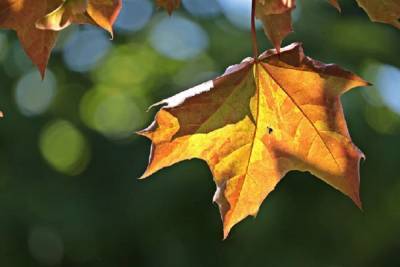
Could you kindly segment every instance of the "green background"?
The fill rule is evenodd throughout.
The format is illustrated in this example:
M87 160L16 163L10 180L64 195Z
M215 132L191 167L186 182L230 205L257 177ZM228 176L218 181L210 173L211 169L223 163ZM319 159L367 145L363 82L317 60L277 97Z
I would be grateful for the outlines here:
M68 55L63 46L74 32L88 27L73 26L61 35L58 48L52 55L46 80L38 83L38 74L19 46L14 32L2 30L0 37L0 108L6 115L0 122L0 266L9 267L52 266L89 266L104 267L165 266L400 266L400 165L400 115L393 102L399 101L400 86L393 77L400 74L400 34L394 27L370 22L366 14L352 1L344 1L342 15L323 1L301 1L294 25L295 31L284 42L302 41L307 55L327 63L334 62L374 83L372 87L354 89L342 98L348 124L354 143L366 154L367 160L361 163L361 192L363 211L359 210L347 197L308 173L290 172L264 202L256 219L248 218L235 227L227 240L222 241L222 226L217 206L211 202L215 187L208 166L200 160L186 161L162 170L145 180L137 180L146 167L151 142L133 133L151 123L156 110L145 111L149 105L222 73L227 66L237 63L251 54L250 31L234 26L221 12L209 17L192 15L183 7L169 19L163 11L153 8L152 18L138 32L117 31L106 53L89 68L79 71L65 63ZM173 59L155 49L151 39L158 24L174 17L183 18L202 28L208 42L197 54L181 59ZM258 37L261 48L271 48L260 28ZM392 104L383 90L379 85L392 87ZM50 87L36 100L35 93L44 84Z

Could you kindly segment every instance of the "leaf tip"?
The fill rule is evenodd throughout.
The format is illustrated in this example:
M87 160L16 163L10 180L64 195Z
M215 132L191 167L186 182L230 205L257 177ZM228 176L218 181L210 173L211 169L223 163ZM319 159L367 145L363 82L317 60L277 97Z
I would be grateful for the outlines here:
M41 77L42 82L45 78L46 70L46 65L39 65L37 66Z
M99 25L98 26L104 29L110 36L110 40L113 40L114 38L114 32L112 24L112 20L109 24L107 21L107 24Z
M110 34L110 39L111 41L114 40L114 31L112 30L107 32Z
M141 176L137 178L137 179L141 181L142 180L144 180L150 176L147 174L147 169Z
M354 86L354 87L363 86L370 86L374 85L372 83L367 81L360 77L356 75L354 75L355 77L355 79L353 79L359 83ZM364 159L365 159L365 157L363 153L361 158Z
M103 23L101 26L99 23L96 25L102 28L109 34L110 38L110 40L113 40L114 38L114 32L112 24L112 21L107 21L107 23Z
M149 163L149 164L146 169L141 176L136 179L141 180L143 180L147 178L153 174L154 172L151 168L151 162L152 156L151 157L150 155ZM151 155L152 155L152 153L151 151L150 154Z
M329 2L340 14L341 12L342 11L339 3L338 0L329 0Z
M231 227L224 226L223 232L223 236L222 240L224 241L228 238L231 228Z
M352 198L352 199L356 206L362 211L363 211L362 203L360 198L359 194L357 194L353 197Z
M156 121L153 121L147 128L137 131L136 132L137 135L143 136L148 138L151 139L151 134L155 129L157 125Z

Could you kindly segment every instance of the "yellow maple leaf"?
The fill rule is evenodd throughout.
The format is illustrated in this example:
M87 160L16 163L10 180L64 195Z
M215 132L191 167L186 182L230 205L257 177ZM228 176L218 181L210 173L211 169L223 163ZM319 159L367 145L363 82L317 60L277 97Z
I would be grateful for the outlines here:
M348 196L361 208L361 202L359 196L359 162L364 154L353 144L347 128L339 96L354 87L368 85L363 79L332 64L327 65L305 56L301 45L297 43L282 49L280 55L274 50L268 50L256 60L250 58L235 66L228 68L225 74L220 77L178 94L156 104L164 105L157 114L155 120L150 126L138 133L151 139L152 146L149 164L143 176L147 177L160 169L184 160L198 158L206 161L212 172L217 188L214 199L218 203L223 221L224 237L226 237L234 225L249 215L256 215L262 202L289 170L308 171Z

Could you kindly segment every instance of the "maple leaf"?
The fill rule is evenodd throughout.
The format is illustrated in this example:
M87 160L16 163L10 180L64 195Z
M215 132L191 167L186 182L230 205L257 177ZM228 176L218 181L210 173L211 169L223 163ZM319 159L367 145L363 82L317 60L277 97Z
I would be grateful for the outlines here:
M169 14L173 14L171 13L180 6L180 0L157 0L157 2L156 2L159 7L161 7L165 8L168 12Z
M19 39L23 48L32 61L38 68L43 78L52 48L53 50L57 37L57 32L53 30L64 28L60 25L66 26L71 22L93 23L100 26L111 32L110 24L113 23L120 9L121 0L90 0L86 1L78 0L70 0L66 1L60 0L0 0L0 28L12 29L16 31ZM45 17L50 20L56 18L54 16L46 17L47 14L54 14L61 11L65 14L76 14L83 7L82 3L87 4L86 12L93 20L77 21L73 21L74 16L63 16L58 28L52 24L40 20ZM53 27L48 26L53 25Z
M45 30L53 30L58 31L68 27L71 23L81 24L85 24L85 23L98 25L113 35L112 26L118 15L122 6L122 0L69 0L63 2L59 7L36 22L37 28Z
M390 24L399 29L400 29L400 0L356 0L359 6L364 9L367 14L372 21L385 23ZM330 3L340 11L340 6L338 0L329 0Z
M264 30L267 36L271 41L275 48L279 51L282 41L288 34L292 32L291 12L296 6L296 0L256 0L256 17L261 20L263 24Z
M45 69L52 49L55 44L57 33L52 31L43 31L36 28L35 25L36 20L53 10L62 2L59 0L53 1L45 0L41 1L33 0L0 0L0 28L7 28L15 30L23 48L33 62L39 69L43 77L44 75Z
M280 55L274 50L269 50L259 57L257 61L249 58L237 65L228 68L225 74L220 77L175 95L156 104L164 105L156 115L155 120L150 126L138 133L152 140L151 154L148 167L142 177L144 178L163 168L184 160L198 158L206 161L212 172L217 188L214 199L218 204L223 222L225 239L234 225L249 215L255 216L262 202L287 172L293 170L308 171L342 192L353 200L357 206L362 207L359 195L359 162L364 154L353 144L347 128L339 96L354 87L368 85L361 78L332 64L327 65L305 56L301 44L296 43L282 49Z

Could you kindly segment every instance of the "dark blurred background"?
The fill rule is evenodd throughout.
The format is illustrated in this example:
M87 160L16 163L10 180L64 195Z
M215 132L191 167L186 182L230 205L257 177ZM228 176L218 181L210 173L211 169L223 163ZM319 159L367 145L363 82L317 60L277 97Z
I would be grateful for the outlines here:
M39 74L22 51L13 31L0 31L0 108L6 115L0 122L0 267L67 266L125 267L145 266L400 266L400 32L388 25L372 23L354 1L342 1L343 11L341 15L324 1L318 0L301 1L294 15L294 32L284 42L303 41L307 55L327 63L334 62L358 74L373 83L372 87L355 89L343 97L348 125L354 141L368 157L361 165L361 189L364 211L360 211L348 198L308 173L290 172L263 204L256 219L248 218L233 229L228 239L222 242L222 227L217 207L211 201L215 188L208 166L200 160L186 161L161 171L146 180L137 180L146 167L151 142L133 133L151 123L155 110L145 112L149 105L222 73L225 68L252 54L249 27L250 0L183 0L182 8L170 17L148 0L125 0L123 9L115 28L115 40L111 41L105 31L89 26L73 26L62 33L51 59L45 80L41 83ZM259 41L262 48L272 47L259 28Z

